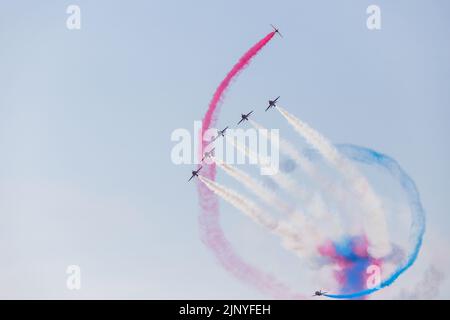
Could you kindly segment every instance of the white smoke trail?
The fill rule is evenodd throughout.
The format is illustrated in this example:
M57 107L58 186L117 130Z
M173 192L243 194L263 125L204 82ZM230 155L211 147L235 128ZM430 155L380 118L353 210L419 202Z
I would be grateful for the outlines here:
M226 173L235 179L246 187L249 191L253 193L260 198L263 202L279 211L289 214L291 210L274 192L270 191L249 175L241 170L237 169L237 168L220 161L212 157L213 161Z
M369 249L369 253L374 257L382 257L388 255L391 249L388 234L387 225L381 202L365 178L348 160L341 156L335 147L323 136L318 132L302 121L289 113L284 109L277 105L277 109L303 138L311 145L333 166L339 171L350 186L351 190L360 201L362 209L366 211L364 218L364 228L370 244Z
M280 137L279 140L279 148L280 152L284 154L297 163L315 182L319 183L320 187L334 194L337 192L343 190L335 190L336 186L327 178L320 174L315 165L307 158L301 154L293 144L286 140ZM262 125L251 119L249 119L250 124L262 134L265 138L270 140L271 136L267 134L267 129L262 126Z
M243 212L253 220L258 223L270 230L273 231L278 227L278 222L272 218L268 215L264 214L262 210L254 203L251 200L247 199L233 190L227 188L203 176L199 176L199 179L212 191L221 197L239 210Z
M279 137L279 151L284 154L297 163L321 188L329 194L340 199L344 197L343 195L344 191L324 176L320 174L315 165L307 158L302 155L291 142ZM329 211L320 194L314 193L308 200L304 199L304 203L306 210L310 214L323 225L329 226L328 233L337 237L343 233L343 230L339 223L337 215ZM252 119L249 119L250 124L269 140L272 138L268 133L268 129Z
M225 187L203 176L198 176L199 179L213 192L242 212L248 216L255 222L261 225L282 239L282 244L288 249L302 257L316 253L317 238L307 240L307 235L301 232L296 231L291 225L282 221L278 221L263 212L264 211L253 202L235 191ZM299 219L303 219L301 214Z
M315 176L317 174L316 170L310 160L305 157L299 152L297 150L290 142L280 137L280 143L279 148L282 153L286 155L297 163L305 172L311 176ZM264 135L266 139L270 139L270 135L268 134L268 130L261 125L255 121L251 119L249 119L250 124L256 129Z
M288 176L281 172L279 172L271 176L271 177L282 189L286 191L290 194L295 198L299 197L302 199L306 199L307 195L306 191L302 188L292 179ZM237 150L245 155L252 163L256 163L261 166L265 164L270 163L268 160L263 157L256 154L246 146L241 145L240 143L236 143L231 139L226 139L227 142L234 146Z

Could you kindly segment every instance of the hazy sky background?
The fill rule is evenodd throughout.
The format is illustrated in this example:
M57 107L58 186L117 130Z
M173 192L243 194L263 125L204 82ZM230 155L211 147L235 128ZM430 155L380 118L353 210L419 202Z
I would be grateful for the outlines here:
M200 120L217 85L240 56L252 45L270 31L270 23L278 25L285 37L273 39L228 92L219 124L224 126L237 121L241 112L257 109L255 118L266 125L282 129L288 127L277 113L261 113L268 98L281 95L284 106L335 142L351 143L373 148L394 157L417 183L428 217L428 226L424 250L416 266L397 282L398 288L416 285L429 265L436 265L444 274L449 270L448 255L450 216L448 212L448 196L450 188L450 155L448 146L450 111L450 26L448 1L196 1L1 1L0 13L0 298L268 298L227 274L199 239L198 224L199 207L195 185L185 183L193 166L174 166L170 159L170 133L178 127L192 130L193 120ZM223 204L222 211L230 240L238 243L243 254L277 272L301 292L308 293L316 289L307 276L296 274L296 260L274 246L263 247L264 233L228 206ZM80 265L82 272L82 290L70 292L66 287L66 267L71 264ZM366 28L366 7L371 4L380 5L382 14L382 30L372 32ZM81 7L81 31L71 31L66 28L66 7L75 3ZM450 281L442 281L440 297L450 298Z

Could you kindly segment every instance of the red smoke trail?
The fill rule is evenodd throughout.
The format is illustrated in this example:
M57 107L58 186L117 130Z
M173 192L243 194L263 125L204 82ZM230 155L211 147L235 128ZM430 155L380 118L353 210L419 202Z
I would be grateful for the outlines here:
M199 200L201 208L201 214L199 218L200 229L202 241L211 249L224 268L238 278L277 298L300 298L290 292L289 288L279 282L271 275L265 274L254 267L248 264L235 253L232 247L227 240L221 228L218 201L217 197L203 183L198 183ZM220 103L225 92L234 78L248 65L251 60L274 36L276 32L271 32L246 52L233 67L217 88L210 103L207 111L203 119L198 152L202 155L202 151L207 144L203 139L203 133L212 126L215 125L220 109ZM216 170L215 165L211 164L204 168L202 174L211 180L215 180Z
M223 95L229 86L231 82L250 62L253 57L257 55L260 50L272 39L276 32L271 32L257 43L244 54L234 66L217 88L210 103L207 111L203 119L202 126L202 131L200 135L199 134L201 140L199 145L201 146L200 155L203 153L201 152L208 142L203 142L203 133L212 126L215 125L220 108L220 103Z

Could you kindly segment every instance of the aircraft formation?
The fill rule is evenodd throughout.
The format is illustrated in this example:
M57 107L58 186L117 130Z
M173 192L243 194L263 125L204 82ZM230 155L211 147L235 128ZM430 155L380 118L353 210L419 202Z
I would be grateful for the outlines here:
M268 100L268 105L265 111L267 112L269 109L277 107L277 103L280 97L280 96L272 100ZM241 114L241 118L237 123L239 126L243 121L248 121L250 116L254 112L253 110L245 114ZM218 131L216 136L212 140L212 142L220 138L225 136L226 131L229 127L227 126L223 129ZM214 148L209 151L205 152L201 160L202 164L205 159L213 157L215 148ZM194 177L198 177L199 173L203 166L201 165L198 169L191 172L191 176L187 182L191 181ZM321 290L314 292L313 296L322 296L327 293ZM282 37L283 37L278 28L272 25L271 25L275 33Z
M213 138L211 142L213 142L219 138L225 136L226 130L230 127L226 126L223 130L218 130L217 134L218 135ZM276 107L276 103L280 97L279 95L277 98L268 101L268 105L265 111L267 111L271 108ZM246 114L241 114L241 118L237 124L238 125L242 123L243 121L247 121L249 120L249 116L253 113L253 110ZM211 151L207 152L205 152L202 158L201 162L202 162L206 159L212 157L214 154L214 147ZM202 167L200 165L199 169L192 171L192 174L188 181L188 182L192 180L194 177L198 177L198 174ZM271 26L276 34L277 34L281 37L283 37L278 28L271 24Z
M223 130L218 130L217 135L212 139L212 143L213 142L221 137L224 137L227 129L230 127L226 126ZM245 114L241 114L241 118L237 125L241 124L244 121L248 121L250 116L254 111L253 110ZM268 101L268 105L265 111L270 110L268 109L272 108L276 107L276 103L280 97L279 95L276 99L270 100ZM210 158L214 155L214 152L215 148L213 148L213 149L204 153L201 161L202 163L205 159ZM200 165L199 169L192 171L191 176L188 181L188 182L192 180L194 177L198 177L198 174L202 167Z

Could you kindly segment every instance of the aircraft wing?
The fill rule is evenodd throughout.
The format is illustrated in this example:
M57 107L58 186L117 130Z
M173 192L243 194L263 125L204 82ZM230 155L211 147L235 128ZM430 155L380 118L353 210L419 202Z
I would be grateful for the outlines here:
M189 179L188 182L191 181L194 176L193 174Z
M271 105L270 105L264 110L266 111L270 109Z
M246 116L248 117L249 116L254 112L252 111L250 111Z
M278 102L276 101L281 97L279 96L274 100L274 102Z
M245 119L243 118L236 124L238 125Z

